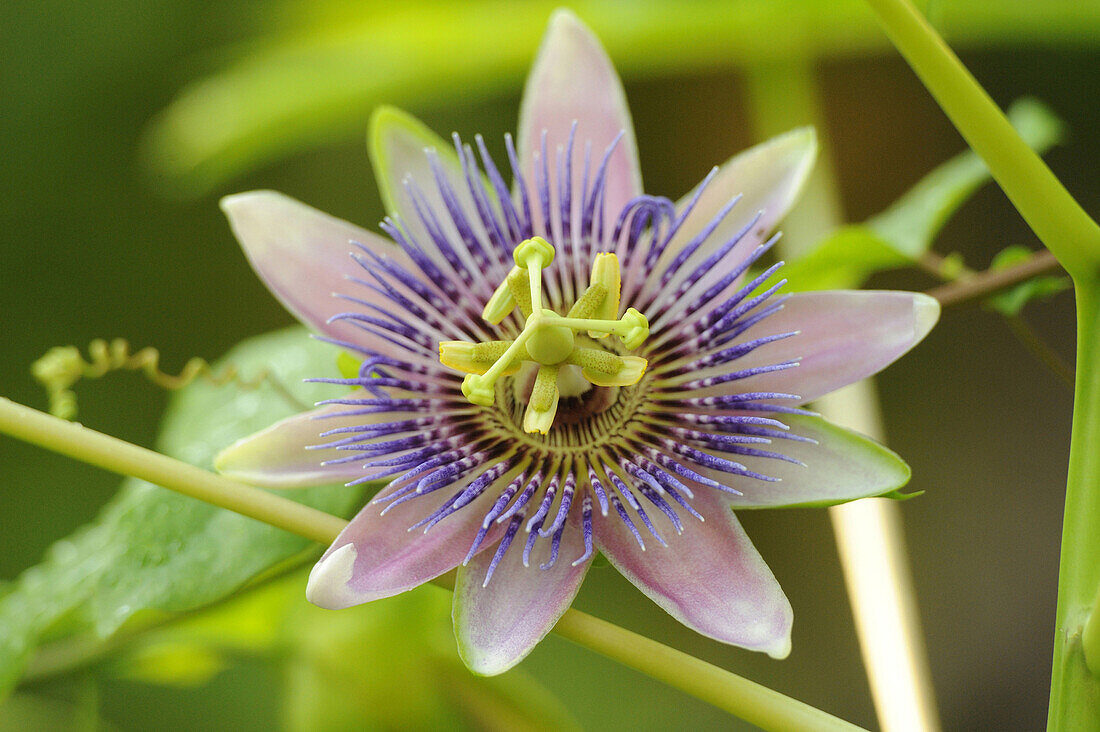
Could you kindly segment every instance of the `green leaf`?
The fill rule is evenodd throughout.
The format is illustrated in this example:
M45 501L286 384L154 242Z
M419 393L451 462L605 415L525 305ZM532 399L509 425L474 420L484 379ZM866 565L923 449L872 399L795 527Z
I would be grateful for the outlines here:
M187 688L205 684L228 666L225 656L217 650L194 643L178 643L162 642L155 645L143 647L127 656L124 663L119 665L118 677L146 683Z
M311 542L253 520L134 479L126 479L121 490L94 521L51 547L42 563L26 571L0 600L0 694L11 688L32 651L43 641L82 633L94 640L108 638L136 615L189 610L221 599L280 561L313 547ZM296 328L251 339L233 349L220 363L232 363L247 374L269 368L284 389L277 389L267 382L255 391L197 382L175 395L166 414L157 448L166 454L208 469L219 449L332 393L329 386L300 383L306 376L336 376L335 350L309 337L305 330ZM348 513L360 499L360 492L337 485L287 493L293 500L340 515Z
M947 221L975 191L990 180L988 169L975 153L967 151L938 166L886 210L870 218L862 225L842 227L798 259L785 266L781 274L789 280L791 291L859 287L867 277L876 272L907 266L929 251L936 236ZM1058 142L1063 134L1063 124L1038 100L1024 98L1013 103L1007 112L1010 120L1029 145L1042 153Z
M803 256L785 265L776 276L788 279L787 291L800 291L856 288L870 273L907 266L912 262L867 225L855 224L840 228Z
M1039 275L1019 284L1008 290L988 298L985 302L987 306L1007 317L1016 317L1030 301L1048 298L1070 288L1071 282L1067 276ZM1004 269L1030 259L1033 254L1028 248L1020 245L1012 245L999 252L990 264L990 270Z
M284 635L290 632L307 634L308 628L286 628L286 618L289 606L305 602L303 589L308 575L300 571L293 571L256 584L217 603L144 632L112 659L106 670L116 676L149 684L186 687L204 684L238 658L268 656L283 659Z

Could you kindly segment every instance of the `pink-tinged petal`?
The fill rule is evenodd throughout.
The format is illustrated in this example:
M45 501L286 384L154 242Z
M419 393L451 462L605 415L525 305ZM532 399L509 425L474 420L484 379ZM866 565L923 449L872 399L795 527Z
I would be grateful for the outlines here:
M634 536L613 511L606 517L596 514L595 537L598 548L623 575L668 613L693 630L722 642L764 652L775 658L785 658L790 650L790 634L793 617L792 609L780 586L727 505L707 491L699 490L691 502L706 522L686 517L683 533L678 535L663 513L652 511L651 519L669 546L663 547L643 530L646 547L643 551Z
M391 302L365 288L355 286L348 282L347 276L364 276L350 255L356 248L351 242L358 242L405 265L412 266L396 246L377 235L274 191L253 191L222 198L221 206L252 267L282 304L303 323L314 331L386 352L396 350L392 345L345 322L328 323L329 318L348 309L347 305L334 297L335 293L353 295L393 309Z
M340 609L395 595L418 586L458 566L464 559L476 535L482 519L497 496L491 488L471 503L440 522L425 533L422 528L408 529L438 509L462 484L394 506L383 516L383 506L368 503L351 521L311 571L306 590L307 599L316 605L330 609ZM495 526L482 546L487 546L500 536L500 528Z
M413 116L393 107L381 107L371 117L369 140L371 160L387 212L399 216L401 227L432 260L443 274L453 279L461 291L472 287L480 297L487 299L512 266L510 258L505 262L502 252L490 243L470 191L470 185L452 143L441 138ZM445 258L425 228L411 187L420 195L420 211L430 212L461 263L457 271ZM452 216L440 191L432 164L433 159L438 162L438 170L448 185L460 215L463 230L478 241L476 246L469 245ZM476 173L472 179L487 198L490 194L481 175ZM478 312L483 305L471 300ZM472 284L466 284L464 277L469 277Z
M679 284L760 214L759 219L732 250L725 254L721 264L712 268L691 291L696 294L715 284L766 240L797 199L810 172L817 153L817 139L813 129L808 127L794 130L757 145L735 156L722 165L703 190L691 212L655 266L656 280L696 236L706 229L715 217L737 196L742 197L717 225L704 243L680 267L671 282L661 288L660 294L671 304L681 296L676 295ZM683 211L695 195L694 190L678 202L677 211ZM726 295L732 294L738 283L734 282L727 288ZM711 302L719 305L726 297L717 297ZM692 298L683 298L679 304L686 305Z
M273 488L296 488L347 482L363 476L362 461L326 465L322 462L346 457L349 453L333 449L309 450L305 447L334 441L343 435L324 438L321 433L333 429L392 421L400 417L391 412L347 417L332 415L352 409L345 405L329 405L284 419L259 432L239 440L220 452L215 460L215 469L224 475L250 484ZM363 398L365 391L349 393L349 398Z
M752 147L736 155L720 166L716 174L705 189L682 227L670 244L670 249L677 250L703 230L724 207L738 195L741 199L713 232L712 238L723 243L739 231L760 211L764 213L746 239L752 239L753 248L772 231L796 201L816 159L818 145L814 128L806 127L793 130ZM677 210L682 211L694 195L690 193L678 202ZM742 243L742 252L748 244Z
M833 424L819 417L791 415L781 415L781 420L790 427L790 434L815 441L808 442L775 438L772 444L758 447L801 461L802 465L771 458L751 456L729 456L752 470L771 477L780 478L780 482L768 482L752 479L733 479L731 475L692 464L692 467L708 477L741 490L743 495L722 494L721 498L735 509L781 507L822 507L867 497L884 495L900 489L908 483L911 473L909 467L897 454L860 434Z
M591 141L591 164L594 173L608 147L620 133L624 133L609 161L604 201L605 229L609 229L626 203L642 193L642 183L632 122L622 85L606 53L593 33L569 10L558 10L553 15L526 84L519 114L518 139L520 165L529 187L535 193L535 155L541 155L543 130L547 132L546 145L550 173L554 176L557 148L567 144L573 122L578 122L572 160L573 175L578 182L583 175L585 141Z
M563 534L558 556L554 564L546 570L540 568L550 557L550 541L541 537L531 552L529 566L523 566L522 555L527 534L520 532L499 563L487 585L484 581L497 547L483 551L472 559L468 566L459 568L454 596L453 619L460 656L470 670L483 675L498 675L519 663L552 628L574 599L591 562L591 557L575 567L572 563L584 554L583 535L577 521L571 521Z
M794 294L785 302L782 309L764 319L726 347L764 336L798 331L796 335L763 345L724 367L708 369L686 377L694 379L717 375L725 371L742 370L800 359L796 367L763 373L717 386L693 390L689 396L709 396L742 392L765 391L798 395L804 403L878 372L906 353L926 336L938 320L940 308L936 300L924 294L895 291L832 291Z

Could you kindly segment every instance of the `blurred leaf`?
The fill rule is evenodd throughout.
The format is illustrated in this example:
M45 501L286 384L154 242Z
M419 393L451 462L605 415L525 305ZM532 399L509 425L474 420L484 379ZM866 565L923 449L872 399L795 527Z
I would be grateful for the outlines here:
M311 542L275 528L135 479L126 479L119 493L103 510L96 520L50 548L43 562L20 575L12 591L0 598L0 693L7 691L17 680L28 657L42 641L84 633L94 640L108 638L139 612L148 617L151 611L184 611L217 601L281 560L313 547ZM301 409L267 384L254 391L196 383L176 394L167 411L158 445L162 452L199 466L210 467L215 454L226 445ZM335 350L295 328L251 339L233 349L221 362L232 362L247 373L269 368L296 399L308 404L331 394L331 387L300 383L305 376L335 376ZM292 499L337 514L345 514L359 502L359 492L338 485L287 493Z
M1040 275L1019 284L1006 291L993 296L985 300L988 306L1007 317L1016 317L1030 301L1048 298L1070 288L1071 282L1067 276ZM990 266L991 270L1004 269L1028 260L1033 256L1033 252L1026 247L1019 245L1014 245L1004 249L995 256Z
M786 265L780 274L791 282L789 290L796 291L858 287L867 277L876 272L906 266L918 259L930 249L935 237L949 218L980 187L990 180L988 169L976 154L968 150L937 167L887 209L860 225L842 227L798 259ZM1011 105L1008 111L1009 119L1027 143L1040 152L1044 152L1059 141L1063 134L1063 125L1051 111L1035 99L1021 99Z
M520 732L548 732L580 729L561 702L539 683L520 669L513 669L499 676L489 677L474 676L460 663L456 652L453 661L438 668L436 678L452 705L459 709L468 727L475 730L488 730L505 729Z
M223 654L211 648L188 642L174 643L165 642L148 646L127 656L124 664L118 664L118 676L135 681L170 686L190 687L205 684L226 667L227 662Z
M113 675L155 685L186 686L202 684L231 664L235 656L279 656L284 634L287 609L292 603L304 601L305 574L294 572L290 576L280 575L254 585L211 606L178 618L169 624L146 631L113 660L109 667Z
M450 623L451 596L438 588L428 587L337 612L312 606L304 598L306 572L295 572L286 577L273 580L164 627L146 633L108 667L114 674L147 683L176 685L204 682L240 654L261 655L282 666L285 682L282 715L288 729L482 729L545 730L576 729L576 725L560 703L525 673L517 669L495 678L472 676L458 657Z
M559 701L518 668L496 677L476 677L466 669L459 658L451 627L451 595L433 587L425 587L390 598L334 613L309 605L298 595L287 620L285 719L288 730L343 729L456 729L570 730L579 728Z
M100 732L110 732L118 728L100 718L96 709L87 707L88 700L83 694L73 701L59 699L51 696L16 693L0 704L0 730L20 731L31 730L72 730L91 729Z
M149 167L191 193L204 193L261 164L299 151L361 134L371 110L384 102L414 109L464 103L519 88L549 16L561 0L518 3L502 0L408 3L350 3L345 0L295 0L270 14L268 34L244 47L237 60L182 90L150 127L145 150ZM624 76L647 77L786 60L884 52L890 47L862 0L779 2L768 0L706 0L690 3L611 3L580 0L570 5L596 31ZM1100 39L1100 13L1079 0L1048 0L1042 3L1017 3L1007 13L985 0L955 0L939 9L938 26L955 48L1024 44L1035 39L1093 45Z
M856 224L841 227L803 256L785 265L776 276L788 279L787 291L841 289L856 287L871 273L907 266L912 261L899 252L867 225Z
M963 256L958 252L952 252L941 259L940 265L940 273L945 279L950 280L963 276L968 271Z

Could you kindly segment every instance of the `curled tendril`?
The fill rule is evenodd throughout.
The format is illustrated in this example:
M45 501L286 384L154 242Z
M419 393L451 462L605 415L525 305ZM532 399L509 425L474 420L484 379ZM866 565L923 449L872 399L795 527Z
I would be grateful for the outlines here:
M32 376L47 390L50 413L61 418L71 420L77 415L76 395L72 388L80 379L98 379L113 371L141 371L149 381L166 390L175 390L185 387L200 378L216 387L232 383L243 390L257 389L266 382L298 409L306 408L278 380L273 373L264 368L249 379L243 379L236 365L228 364L218 372L204 359L197 357L189 359L179 373L174 375L160 370L160 353L156 348L146 347L136 352L131 352L131 346L125 339L117 338L112 340L96 339L89 343L87 361L76 346L55 346L31 365Z

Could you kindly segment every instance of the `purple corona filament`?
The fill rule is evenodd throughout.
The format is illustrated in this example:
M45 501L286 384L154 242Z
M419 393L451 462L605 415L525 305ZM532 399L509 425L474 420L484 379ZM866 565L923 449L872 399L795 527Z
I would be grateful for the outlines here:
M732 199L672 258L661 258L714 176L706 178L680 213L671 199L649 196L634 199L608 220L599 211L607 183L606 165L620 138L599 155L585 154L582 171L570 170L576 136L572 133L560 153L548 160L544 148L534 169L536 201L513 197L481 138L476 138L477 154L455 134L454 147L461 164L461 182L455 186L434 154L431 180L405 180L417 217L411 221L388 220L384 226L416 268L410 270L364 248L353 258L363 273L340 298L363 309L333 316L383 339L394 347L387 355L371 353L355 378L322 380L363 389L357 397L329 400L350 407L331 416L372 415L371 423L327 431L335 440L314 446L352 452L339 461L360 461L372 479L390 479L377 495L385 511L450 490L451 498L431 504L409 528L428 530L462 511L483 511L465 561L482 551L493 525L508 523L484 578L486 585L508 550L521 551L524 565L537 572L530 555L545 543L543 571L554 567L566 532L578 533L582 553L567 559L572 565L592 557L593 503L611 520L621 521L644 548L643 531L661 545L667 542L649 513L655 510L676 534L692 530L680 516L705 519L691 504L699 487L737 496L776 479L733 458L744 456L801 464L781 451L756 448L779 440L806 441L775 417L750 416L745 412L791 413L799 395L749 390L701 396L722 384L799 366L792 360L737 369L738 359L795 333L763 331L768 317L783 307L771 305L777 285L760 290L781 265L775 264L740 287L737 282L775 240L757 247L722 278L703 279L757 224L759 213L717 246L708 241L741 199ZM533 234L567 242L561 255L542 271L547 306L566 312L588 287L586 268L576 265L580 256L619 252L627 271L641 269L637 281L661 283L661 288L632 288L654 324L675 310L679 318L707 308L707 315L685 327L665 329L649 348L651 378L614 392L597 385L572 398L567 422L518 446L507 446L508 428L516 431L515 404L473 408L457 388L457 376L433 359L439 343L416 325L474 340L515 338L516 323L486 324L468 301L476 269L505 280L512 250ZM574 467L561 467L562 456L596 437L598 445ZM605 418L628 396L634 404L629 421ZM388 299L389 308L365 301L356 286ZM704 244L715 252L689 269L684 266ZM513 180L523 179L515 154L508 155ZM522 549L510 549L517 532L525 533ZM483 493L494 497L480 509L475 507ZM715 367L723 367L721 374L697 377ZM674 283L676 298L663 297ZM749 330L758 336L736 340ZM439 250L441 260L424 253Z

